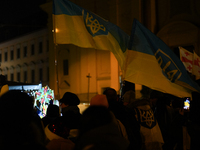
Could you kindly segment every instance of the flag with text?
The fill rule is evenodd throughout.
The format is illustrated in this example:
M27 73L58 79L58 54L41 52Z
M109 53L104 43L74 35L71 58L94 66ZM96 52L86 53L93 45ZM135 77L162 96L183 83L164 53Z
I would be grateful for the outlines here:
M179 58L175 54L164 42L149 30L138 21L139 20L134 19L131 36L130 37L129 50L127 50L127 54L125 66L125 80L131 82L147 86L153 89L180 97L190 97L192 91L200 91L200 87L191 78L188 74L183 64Z

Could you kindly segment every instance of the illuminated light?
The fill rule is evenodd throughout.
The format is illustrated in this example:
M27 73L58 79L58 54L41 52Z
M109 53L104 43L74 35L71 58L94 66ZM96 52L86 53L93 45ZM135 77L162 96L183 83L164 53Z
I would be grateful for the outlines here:
M53 29L52 28L52 32L56 32L56 33L60 31L56 28L55 30Z
M55 31L56 33L60 31L56 28Z

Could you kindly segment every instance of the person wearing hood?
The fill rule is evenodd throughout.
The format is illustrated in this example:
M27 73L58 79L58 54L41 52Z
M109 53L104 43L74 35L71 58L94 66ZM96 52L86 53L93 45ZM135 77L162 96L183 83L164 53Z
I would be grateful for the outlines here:
M105 102L101 103L95 102L95 105L94 103L87 108L83 113L83 115L81 120L79 134L77 142L74 150L103 150L128 150L129 146L129 142L126 138L122 136L119 130L118 126L115 122L112 114L104 104L108 105Z

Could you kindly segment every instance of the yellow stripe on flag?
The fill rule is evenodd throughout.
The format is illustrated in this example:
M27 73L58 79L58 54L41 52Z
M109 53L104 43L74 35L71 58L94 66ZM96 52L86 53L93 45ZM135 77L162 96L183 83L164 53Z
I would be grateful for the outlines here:
M92 48L102 50L108 50L112 52L115 56L118 61L119 65L123 68L123 64L125 60L125 53L123 53L121 49L119 44L113 36L109 33L106 35L91 36L85 27L85 25L82 16L70 16L63 14L59 15L53 15L55 31L55 39L56 39L55 43L60 44L73 44L80 47L87 48Z
M155 57L155 56L144 53L131 50L128 50L127 55L127 61L125 65L125 80L130 82L147 86L155 90L161 91L165 93L169 93L173 95L175 95L179 97L191 97L191 90L185 88L172 82L165 77L162 73L162 71Z

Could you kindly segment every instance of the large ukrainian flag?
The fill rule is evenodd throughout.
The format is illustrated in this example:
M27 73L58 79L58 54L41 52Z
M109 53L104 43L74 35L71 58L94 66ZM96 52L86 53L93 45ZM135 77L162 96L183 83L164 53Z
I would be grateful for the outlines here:
M125 69L125 80L135 83L147 86L153 89L181 97L191 97L191 91L200 91L200 88L196 82L194 82L188 74L182 62L166 44L154 34L149 30L142 25L139 21L135 19L133 23L132 32L130 37L129 50L127 51L127 55Z
M117 26L107 21L91 12L88 11L76 5L68 0L53 0L53 19L55 32L54 37L55 35L55 43L60 44L73 44L85 48L93 48L101 50L108 50L112 52L115 56L122 69L125 58L125 51L126 51L129 39L129 36Z

